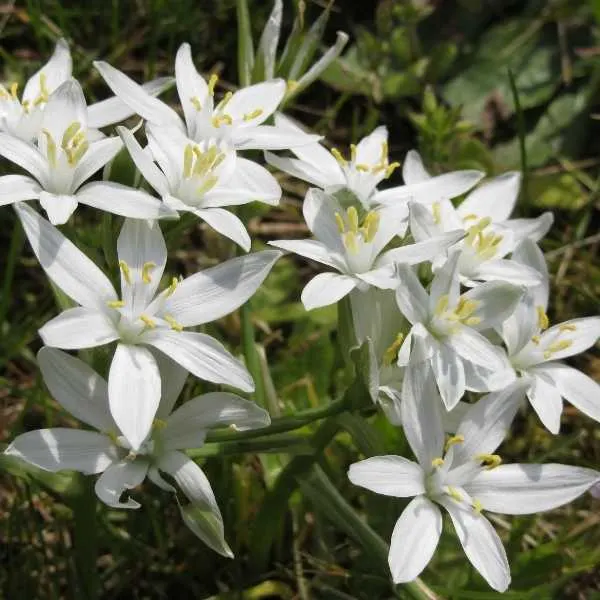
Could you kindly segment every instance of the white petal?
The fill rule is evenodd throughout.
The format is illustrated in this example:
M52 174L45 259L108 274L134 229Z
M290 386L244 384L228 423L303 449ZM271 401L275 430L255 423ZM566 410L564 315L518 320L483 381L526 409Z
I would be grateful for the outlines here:
M270 424L270 418L268 413L257 405L231 393L219 392L213 392L196 397L186 402L166 419L166 426L161 432L161 437L167 450L194 448L202 446L208 429L214 427L234 425L236 431L265 427Z
M413 237L417 241L425 241L431 238L438 236L444 232L444 228L442 226L443 220L439 219L439 223L435 221L432 213L429 207L414 202L408 203L410 226L410 231ZM463 235L465 234L461 227L460 229Z
M262 33L257 51L257 55L262 57L264 72L264 79L267 80L274 78L276 60L277 48L279 40L282 18L283 8L283 4L282 0L275 0L273 7Z
M513 234L516 245L526 239L536 242L540 240L547 234L553 223L554 217L551 212L547 212L534 219L512 219L503 223L503 226L510 229Z
M388 133L386 126L379 126L371 133L360 140L356 147L356 163L375 164L380 161L382 152L382 147L385 143L387 147Z
M440 255L444 255L448 248L460 240L464 236L464 232L461 230L446 233L427 240L410 244L385 252L375 264L402 263L412 265L431 260Z
M252 126L260 125L274 112L282 100L286 90L286 83L281 79L276 79L271 81L267 81L242 88L234 93L227 105L227 112L235 120L239 120L244 123L244 115L258 109L262 110L262 114L248 122Z
M517 304L523 295L523 289L513 285L497 281L482 284L462 295L464 299L475 301L477 305L471 317L480 319L479 323L472 325L473 328L477 330L489 329L498 326L514 312Z
M144 481L148 468L148 464L142 460L124 460L107 468L98 479L95 485L95 492L99 499L110 507L116 508L137 509L141 505L130 497L124 502L120 501L121 496L125 491L136 487Z
M396 290L396 299L399 309L412 324L427 322L429 315L428 308L429 298L418 278L412 269L405 265L399 265L397 271L400 283Z
M38 145L42 151L48 155L46 151L47 145L46 131L51 135L55 144L59 146L67 129L75 122L79 123L84 132L87 128L87 106L81 85L76 80L71 78L62 83L51 95L44 109L41 124L41 129L38 135Z
M160 401L161 391L161 383L160 374L155 360L148 348L120 343L117 347L110 368L108 382L109 405L111 413L120 430L131 445L134 451L138 450L150 431Z
M461 251L456 249L450 253L448 258L441 268L436 271L431 286L429 297L429 312L434 313L442 297L447 297L447 302L450 307L455 306L458 301L460 290L460 280L458 276L459 262Z
M451 517L453 524L465 553L472 564L486 580L493 589L500 592L504 592L510 584L510 569L504 548L500 539L493 527L485 517L475 512L469 507L462 507L453 500L447 498L440 501L448 511Z
M204 106L208 93L208 87L205 81L198 72L194 65L191 54L191 46L187 43L183 43L179 48L176 55L175 66L176 84L179 97L184 114L188 130L193 138L195 133L196 121L199 115L199 111L191 99L196 99L201 106Z
M511 464L500 466L490 470L483 470L469 483L467 489L470 494L481 502L485 510L499 513L516 515L529 514L550 510L570 502L587 491L594 483L600 481L600 472L591 469L557 464Z
M534 373L541 373L552 380L555 384L561 396L562 396L575 407L589 417L600 422L600 385L583 373L578 370L563 364L551 362L553 363L547 363L533 370Z
M156 349L152 348L151 350L160 372L161 382L161 400L155 417L164 421L170 414L182 391L188 376L188 371L172 359Z
M114 323L105 313L91 308L81 307L75 307L64 311L46 323L39 329L39 335L47 346L65 349L80 349L91 348L106 344L119 338L119 334Z
M164 103L150 95L149 93L127 76L107 63L102 61L94 61L94 65L113 92L137 114L141 116L145 119L153 123L181 128L181 122L177 114L169 107Z
M424 496L417 496L407 506L396 523L392 535L388 560L390 569L394 583L402 583L414 580L425 568L433 556L441 535L443 523L441 512L437 506Z
M315 237L329 248L339 253L344 254L345 250L336 221L336 213L342 211L342 208L334 197L322 191L312 187L306 194L303 204L303 215L308 227Z
M538 320L534 296L530 288L525 295L521 297L514 310L513 314L504 321L501 328L502 336L506 344L509 355L515 355L529 343L534 335L538 333L539 329Z
M103 167L116 156L121 149L123 145L121 138L117 137L108 137L92 143L75 168L73 175L72 189L77 189L96 172Z
M76 418L103 432L116 432L116 426L109 410L108 403L108 390L106 381L101 377L88 365L81 360L57 349L45 347L38 352L37 360L45 383L53 397L71 414Z
M312 144L320 139L320 136L303 133L294 133L269 125L259 125L255 126L238 127L232 133L232 140L237 150L286 150L290 148L294 149L299 146Z
M57 41L53 54L47 63L40 69L30 77L23 91L22 100L34 102L40 94L41 90L41 77L43 74L45 81L45 87L50 94L65 81L71 77L72 67L72 61L68 45L65 39L62 38Z
M109 280L91 260L85 255L60 232L32 209L25 204L20 204L15 206L27 237L38 260L52 281L70 297L83 306L104 310L107 301L116 299L116 293Z
M425 181L431 178L431 176L424 167L421 157L416 150L410 150L406 155L402 169L402 173L403 179L406 185L409 185Z
M236 309L247 301L264 281L274 264L282 254L275 250L264 250L229 260L219 265L194 274L178 284L174 292L166 301L163 309L165 314L170 314L184 327L206 323L220 318Z
M40 185L33 179L27 176L21 175L5 175L0 178L0 206L21 201L37 199L42 189Z
M227 384L247 392L253 391L254 387L252 378L244 366L229 353L217 340L205 334L190 332L181 332L157 330L146 334L145 341L170 357L197 377L215 383Z
M572 344L561 350L552 352L548 359L554 360L558 360L578 354L592 347L598 340L600 336L600 317L589 317L574 319L555 325L544 332L540 337L540 347L543 348L557 340L570 342Z
M158 222L149 222L144 220L126 219L123 225L117 241L117 249L119 261L123 261L128 266L128 273L121 269L121 282L122 298L125 304L125 310L132 316L136 316L146 309L154 296L163 274L167 258L167 248Z
M480 365L489 369L496 369L501 370L506 367L505 361L494 345L489 340L479 333L469 327L463 326L456 331L445 338L445 342L463 359L477 365Z
M303 289L301 296L301 300L306 310L310 310L336 303L345 296L357 286L357 281L353 276L331 273L321 273L312 278Z
M240 246L244 251L249 252L251 245L251 239L242 221L234 214L226 210L218 208L209 208L205 209L198 209L193 212L202 219L213 229Z
M327 177L328 172L319 170L316 166L301 160L285 157L280 157L270 152L264 152L266 162L270 165L294 177L302 180L321 188L325 188L328 184L335 183L342 185L345 181L343 174L339 172L336 178L332 180Z
M466 361L462 362L465 374L465 386L468 391L486 392L502 390L515 380L517 374L504 357L506 364L506 368L502 370L490 369ZM504 350L497 348L499 354L502 355Z
M78 199L73 195L60 195L42 191L39 195L40 204L45 211L51 224L54 225L60 225L65 224L76 209L78 205Z
M292 252L309 259L331 267L337 270L342 270L344 263L344 258L335 252L331 250L320 241L307 239L305 240L278 240L269 242L270 245L279 248L288 252Z
M444 403L446 410L452 410L464 395L466 386L464 368L461 360L453 348L442 342L437 344L436 348L431 359L431 363L440 395Z
M535 270L527 266L508 259L495 259L483 262L477 269L470 271L468 275L470 279L488 281L499 281L515 285L536 286L540 284L542 280L541 275Z
M398 497L409 497L425 493L425 474L418 464L403 457L390 455L373 457L350 465L348 476L352 483L380 494Z
M47 183L49 169L46 159L35 146L9 134L0 132L0 155L27 171L43 186Z
M532 371L532 383L527 392L529 401L545 427L553 434L558 434L560 427L560 420L563 407L561 396L557 388L541 374L536 374Z
M76 470L86 474L101 472L118 459L117 451L109 437L95 432L64 428L54 428L37 430L25 433L17 437L4 452L8 455L14 456L47 471L56 472L62 470Z
M512 260L534 269L540 273L542 277L542 281L539 285L530 288L534 296L536 305L541 305L545 312L548 304L549 286L549 274L547 264L544 256L538 245L533 241L525 238L512 254Z
M459 215L463 218L469 215L476 215L478 219L489 217L492 222L499 222L508 219L514 208L519 192L522 175L518 172L508 172L486 182L470 193L458 208Z

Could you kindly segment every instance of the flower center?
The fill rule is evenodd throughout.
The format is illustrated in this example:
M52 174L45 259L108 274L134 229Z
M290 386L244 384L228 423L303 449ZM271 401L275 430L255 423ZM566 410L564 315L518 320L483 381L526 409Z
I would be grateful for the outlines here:
M483 230L488 227L491 222L489 217L482 218L474 225L467 229L467 235L465 239L465 245L470 246L480 260L488 260L494 257L498 250L498 246L503 239L503 236L490 232L484 235Z
M481 323L481 318L473 315L479 306L480 302L461 296L454 308L449 308L449 295L443 295L439 299L435 308L432 323L432 329L439 335L447 335L456 332L462 325L469 326L474 326Z
M381 153L378 161L371 164L357 162L357 145L351 144L350 148L350 161L345 159L338 149L332 147L331 153L343 169L363 173L369 173L373 175L379 175L383 174L383 178L389 178L392 174L401 164L396 162L390 164L388 158L388 144L385 140L381 145Z

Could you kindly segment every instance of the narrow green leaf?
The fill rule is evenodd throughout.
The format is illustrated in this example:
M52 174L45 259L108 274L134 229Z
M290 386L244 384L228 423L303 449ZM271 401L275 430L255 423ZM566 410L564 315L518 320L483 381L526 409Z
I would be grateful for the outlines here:
M238 34L237 38L238 52L238 71L239 85L243 87L251 84L251 78L254 62L254 49L250 19L247 0L236 0Z

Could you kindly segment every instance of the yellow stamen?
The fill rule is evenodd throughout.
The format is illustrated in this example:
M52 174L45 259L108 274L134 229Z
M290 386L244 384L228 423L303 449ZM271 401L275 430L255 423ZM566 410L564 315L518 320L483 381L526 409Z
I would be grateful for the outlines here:
M223 109L228 104L234 94L230 91L225 94L225 95L218 104L215 109L215 111L219 111Z
M577 328L574 324L570 324L566 323L565 324L561 324L559 327L559 331L564 332L571 331L575 331L578 329Z
M245 121L249 121L254 119L257 118L263 114L263 109L258 108L248 113L244 114L243 116L243 120Z
M199 196L204 195L214 187L218 183L218 179L215 175L211 175L200 185L196 191Z
M446 442L445 447L445 451L447 452L451 446L464 442L464 436L460 434L459 434L449 438Z
M380 216L378 212L370 211L366 216L364 220L363 224L361 228L365 242L370 243L372 242L378 230L380 221Z
M349 251L354 254L358 251L358 247L356 237L356 232L352 231L348 231L343 234L343 238L344 244Z
M218 128L224 123L228 125L232 125L233 121L232 117L228 114L223 114L219 115L213 116L212 120L211 120L213 127Z
M538 321L538 326L542 331L547 329L549 326L549 320L547 315L542 306L536 306L536 309Z
M140 315L140 319L148 328L152 329L156 327L156 322L151 318L146 315Z
M178 279L175 277L173 277L169 286L166 291L166 297L170 297L175 291L177 287L178 283Z
M63 135L61 145L62 149L67 149L72 141L74 141L75 136L80 132L81 125L78 121L74 121L68 126Z
M170 315L165 315L164 317L165 321L169 324L172 330L179 332L183 331L184 327L179 323Z
M439 202L435 202L432 206L432 210L434 222L436 224L440 224L441 222L441 205Z
M502 463L502 459L499 455L495 454L481 454L474 457L483 464L481 465L488 470L491 470L497 467Z
M25 114L29 114L30 110L30 103L28 100L24 100L22 103L22 107Z
M358 233L359 225L358 213L355 207L351 205L347 210L350 231L354 233Z
M144 263L142 269L142 279L144 283L149 284L151 283L151 270L155 268L156 267L156 263L150 261Z
M455 500L459 502L463 501L462 500L462 496L454 487L448 486L447 491L448 489L448 494Z
M125 302L121 300L114 300L112 301L108 301L107 304L108 307L116 309L121 308L125 306Z
M468 299L462 295L460 298L455 312L459 319L463 320L471 316L476 309L480 302L474 300Z
M351 157L351 161L354 162L356 161L357 155L357 147L355 144L351 144L350 147Z
M531 340L534 344L539 345L541 339L539 335L534 335L531 339Z
M208 84L208 91L211 96L214 96L214 90L219 78L217 74L211 74Z
M389 366L396 360L398 352L404 341L405 337L403 333L398 333L393 343L385 350L383 358L383 363L385 366Z
M42 129L42 133L46 138L47 150L47 154L48 160L51 166L54 167L56 166L56 145L52 136L50 132L46 129Z
M202 110L202 106L200 101L198 97L195 96L190 98L190 101L193 106L196 110L200 112Z
M482 510L483 510L483 506L480 500L476 499L473 499L473 507L475 511L477 514L481 514Z
M192 173L192 169L194 160L194 150L193 145L189 144L184 148L184 153L183 174L184 178L190 178Z
M389 147L387 141L383 141L381 144L381 149L380 162L382 165L386 163L388 158Z
M555 353L567 349L572 346L573 343L572 340L560 340L555 342L548 346L544 354L544 358L548 359Z
M439 467L443 466L444 462L443 458L439 457L437 457L432 460L432 466L435 467Z
M132 281L131 277L131 273L130 269L128 265L124 260L120 260L119 262L119 266L121 270L124 279L127 284L131 285Z
M10 84L10 93L13 99L17 100L17 94L19 85L18 82L14 82Z
M335 216L336 223L339 231L340 233L344 233L345 231L345 224L343 219L340 213L336 211Z
M40 92L38 96L35 100L33 105L38 105L44 102L47 102L49 97L49 91L47 88L47 78L45 73L40 73Z
M337 148L332 148L330 152L341 166L346 166L347 162Z
M69 164L72 166L76 165L87 151L89 147L89 143L86 141L82 141L84 142L79 143L73 148L65 150Z
M398 162L394 162L387 166L385 176L387 178L389 178L393 173L400 165L400 163Z
M446 293L446 295L442 295L438 300L435 309L434 313L437 317L441 315L447 310L449 301L449 297Z
M473 213L470 213L463 217L463 221L475 220L478 219L478 215L477 215Z
M481 322L481 318L477 317L469 317L463 321L465 325L470 326L475 326L480 324Z
M359 164L355 164L356 171L357 170L363 172L369 172L370 170L370 166L363 163L357 163Z

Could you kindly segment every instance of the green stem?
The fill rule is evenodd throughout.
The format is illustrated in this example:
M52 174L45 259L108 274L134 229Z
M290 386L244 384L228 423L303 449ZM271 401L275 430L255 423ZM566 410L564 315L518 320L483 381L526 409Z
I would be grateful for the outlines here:
M265 389L260 360L256 347L250 302L246 302L240 310L243 349L246 365L254 381L255 386L254 397L257 404L263 408L267 408Z
M274 435L264 439L248 440L238 440L226 442L212 443L208 443L200 448L188 450L186 453L190 458L204 458L212 456L265 453L311 454L313 451L309 441L306 437L292 434L284 434L280 435Z
M529 209L528 186L528 165L526 143L526 134L524 117L514 76L510 68L508 71L509 80L515 106L520 153L522 177L522 197L524 201L525 213Z
M11 238L4 275L4 279L2 289L2 294L0 300L0 326L1 328L5 320L12 296L12 286L14 278L16 263L21 253L24 241L24 237L22 228L18 219L16 218Z

